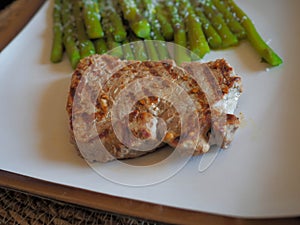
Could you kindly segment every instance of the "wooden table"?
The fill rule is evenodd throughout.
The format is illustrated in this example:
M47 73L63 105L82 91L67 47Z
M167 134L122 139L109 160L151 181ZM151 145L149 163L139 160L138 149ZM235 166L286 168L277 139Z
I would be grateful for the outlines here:
M185 210L148 203L117 197L107 195L51 183L1 170L0 171L0 186L6 187L27 192L33 194L49 198L77 204L86 207L90 207L116 213L169 223L178 224L203 224L208 225L212 224L235 225L264 225L269 224L276 225L295 224L300 224L300 218L287 218L279 219L257 220L243 219L220 216L211 214ZM18 0L4 10L0 12L0 51L18 34L34 14L44 2L46 0Z

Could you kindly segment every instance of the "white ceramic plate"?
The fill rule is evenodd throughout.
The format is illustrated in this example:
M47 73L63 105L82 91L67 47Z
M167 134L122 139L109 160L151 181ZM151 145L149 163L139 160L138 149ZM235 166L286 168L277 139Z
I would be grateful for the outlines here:
M262 64L259 57L246 41L239 46L225 51L211 52L204 60L226 58L243 79L244 91L238 107L238 112L242 112L244 118L242 127L238 131L232 144L228 151L222 152L208 169L200 173L198 169L200 157L195 157L177 174L166 181L155 185L144 187L130 187L113 183L96 174L75 152L73 146L69 144L68 124L65 107L71 71L67 58L62 63L53 65L48 61L51 44L51 22L52 4L48 1L19 35L0 53L0 156L0 169L48 181L108 194L187 209L233 216L258 218L300 215L300 154L298 141L300 137L298 129L300 125L299 87L300 79L298 69L300 25L296 25L300 19L299 9L300 4L299 0L261 0L245 1L237 0L237 2L255 22L258 29L263 36L284 60L284 64L277 68L268 69L266 64ZM111 164L107 164L106 169L115 169Z

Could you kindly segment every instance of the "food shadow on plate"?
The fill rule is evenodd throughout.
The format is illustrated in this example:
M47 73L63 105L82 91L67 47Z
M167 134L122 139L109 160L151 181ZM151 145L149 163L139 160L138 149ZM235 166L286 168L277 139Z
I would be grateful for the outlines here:
M69 128L68 123L68 119L66 109L67 94L69 86L69 78L61 78L49 83L49 85L44 90L41 96L37 121L37 127L40 133L39 154L46 160L51 160L63 163L68 163L73 164L77 166L83 167L87 165L83 159L79 155L76 151L74 147L70 142Z
M246 68L248 71L253 72L259 72L268 70L271 66L268 64L262 61L262 59L248 41L244 40L238 46L234 47L236 58L235 62L236 61L243 66L242 67L242 68ZM236 68L238 66L232 65ZM248 73L246 73L243 75L247 75ZM249 73L250 74L252 74L253 73Z
M165 145L161 147L152 152L148 153L145 155L132 159L125 159L120 161L124 163L133 166L150 166L158 163L166 159L171 155L174 150L175 149L173 149L167 145Z

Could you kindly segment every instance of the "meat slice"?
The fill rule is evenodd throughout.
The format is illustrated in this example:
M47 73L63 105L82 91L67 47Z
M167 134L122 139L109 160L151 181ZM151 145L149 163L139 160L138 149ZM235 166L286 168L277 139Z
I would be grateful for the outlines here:
M231 142L234 134L239 126L239 120L233 113L242 90L240 77L234 75L232 67L223 59L205 63L195 62L187 63L178 68L174 61L168 60L155 62L151 61L125 61L106 55L94 55L81 60L72 76L67 105L67 110L69 118L71 139L84 158L91 162L104 162L116 159L134 158L151 152L165 144L182 149L195 155L207 152L211 145L219 145L223 148L227 148Z

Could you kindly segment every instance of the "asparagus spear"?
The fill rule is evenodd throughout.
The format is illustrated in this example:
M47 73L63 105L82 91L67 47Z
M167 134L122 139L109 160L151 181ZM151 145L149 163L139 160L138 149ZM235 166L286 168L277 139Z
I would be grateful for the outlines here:
M121 43L117 42L114 41L112 36L111 35L107 37L107 44L110 51L110 53L111 55L116 57L121 58L123 57L123 52Z
M149 36L145 37L146 38L144 39L149 41L144 41L144 45L147 53L147 60L153 60L158 61L159 59L159 57L154 44L151 40L151 33L154 33L152 32L154 31L150 32ZM140 11L145 10L142 8L142 4L139 4L139 9ZM148 17L150 13L151 15L151 12L145 11L148 15Z
M117 12L114 6L110 0L106 0L106 14L108 17L112 26L112 34L116 42L121 42L126 40L127 33L125 28L123 24L122 18L120 16ZM100 6L101 8L101 5Z
M207 17L215 28L221 37L222 39L222 47L225 48L238 44L238 40L236 36L232 33L227 25L224 20L221 13L215 8L211 1L212 0L206 0L200 2L203 8L204 8L204 12Z
M147 61L148 59L145 48L144 42L142 41L136 41L132 43L131 44L133 51L135 59L138 60L143 61Z
M126 39L123 44L122 47L123 51L124 59L129 60L134 60L135 58L130 44L128 39Z
M148 59L146 52L145 46L143 41L139 38L135 36L136 35L131 32L130 31L128 37L131 44L131 48L133 52L134 56L136 60L145 61L149 60Z
M98 38L94 40L94 43L96 51L99 54L104 54L108 51L108 47L105 36L102 38ZM98 0L98 2L100 18L105 16L105 8L106 8L105 4L106 4L105 0ZM101 24L103 29L104 28L107 28L105 27ZM104 23L103 22L103 19L102 21L99 23ZM106 34L107 31L103 33Z
M164 43L161 41L164 41L165 40L161 33L160 32L160 28L161 28L156 16L157 16L155 9L155 4L151 1L153 0L143 0L143 4L145 7L145 12L147 12L145 16L148 20L151 25L152 30L151 31L150 35L152 40L158 40L158 41L153 43L157 51L159 59L165 59L169 58L168 52L166 47ZM150 38L145 38L148 39Z
M108 49L107 48L106 42L105 42L104 38L100 38L95 40L94 39L94 44L96 52L96 53L101 54L102 54L106 53Z
M140 7L140 11L144 10L144 16L148 21L151 27L151 29L150 36L153 40L159 40L163 41L164 39L160 31L161 28L159 23L156 17L155 6L152 0L143 0L140 2L137 1ZM144 9L141 7L144 6ZM149 37L145 37L148 38L150 38Z
M95 0L82 0L83 2L83 17L84 21L87 31L88 36L92 39L104 37L104 34L100 21L101 18L99 13L99 9L98 2Z
M122 58L123 54L122 47L120 42L116 42L113 37L112 32L113 28L107 15L108 11L106 10L107 8L103 0L99 0L99 5L101 5L101 10L99 11L100 15L102 18L102 25L104 29L106 39L106 43L111 55Z
M165 9L161 3L158 3L155 8L155 12L156 14L157 20L159 23L161 28L161 32L164 38L168 41L169 41L173 40L174 32L173 28L166 14L165 13Z
M202 30L201 23L198 17L196 16L194 11L191 5L189 0L181 0L179 5L181 12L185 17L185 23L187 28L189 44L190 50L200 57L201 58L210 51L210 49L204 34Z
M210 52L210 49L208 44L201 27L200 21L199 19L194 17L193 15L189 14L186 19L187 21L189 46L191 51L193 52L201 58L203 58L206 54Z
M146 38L150 36L150 29L151 31L150 25L146 19L142 16L134 0L119 0L123 14L123 17L128 21L130 26L133 31L137 36L142 38Z
M73 5L73 11L75 19L76 24L77 32L78 37L80 54L81 58L83 58L96 53L95 48L93 43L89 38L86 33L86 32L82 18L80 6L80 2L78 0L74 0L72 1Z
M53 12L53 31L52 48L50 58L51 62L56 63L60 62L62 60L63 54L63 31L61 17L61 6L62 8L61 1L59 0L55 0Z
M153 41L151 40L145 40L144 43L148 57L149 60L158 61L160 60L159 56Z
M220 36L210 22L206 17L199 7L195 9L195 12L199 18L201 22L203 31L207 39L207 41L210 47L214 49L220 48L222 44L222 40Z
M76 40L74 36L73 36L75 32L74 22L74 18L72 16L72 5L70 1L71 0L64 0L62 6L62 19L64 28L63 31L63 41L69 60L73 69L74 68L76 67L80 59L80 53L78 48L76 44Z
M159 57L153 42L151 41L148 42L144 41L144 45L147 55L147 60L153 60L158 61L159 59ZM139 9L138 7L139 12L146 14L147 13L149 18L149 14L151 14L151 11L150 12L146 11L143 7L145 5L141 2L139 2L138 5ZM149 36L145 37L145 40L151 40L151 35L152 31L151 33L150 31ZM153 15L150 15L150 16L151 17Z
M220 12L222 13L226 23L230 29L238 38L238 39L242 39L246 38L246 33L245 29L241 25L236 19L230 11L228 7L227 8L223 1L219 0L212 0L213 3Z
M264 60L268 63L273 66L277 66L283 63L283 61L267 44L262 38L256 29L250 18L247 16L243 10L239 8L233 0L224 0L224 1L230 8L233 13L235 13L243 27L245 28L247 36L247 38L252 45L263 59Z
M157 50L158 54L160 60L167 59L169 59L170 58L167 47L166 43L163 41L154 41L154 44Z
M184 47L187 45L185 27L183 21L178 12L178 8L173 4L175 3L171 1L167 1L166 4L166 6L168 10L171 17L171 19L174 31L174 41L175 43Z
M170 50L170 55L173 55L173 57L178 65L181 65L181 63L191 61L191 59L189 55L188 55L185 47L187 46L186 34L185 27L183 20L179 14L178 9L178 2L176 6L175 5L173 1L167 1L166 3L166 7L171 17L171 21L173 26L174 32L174 43L175 41L174 49Z

